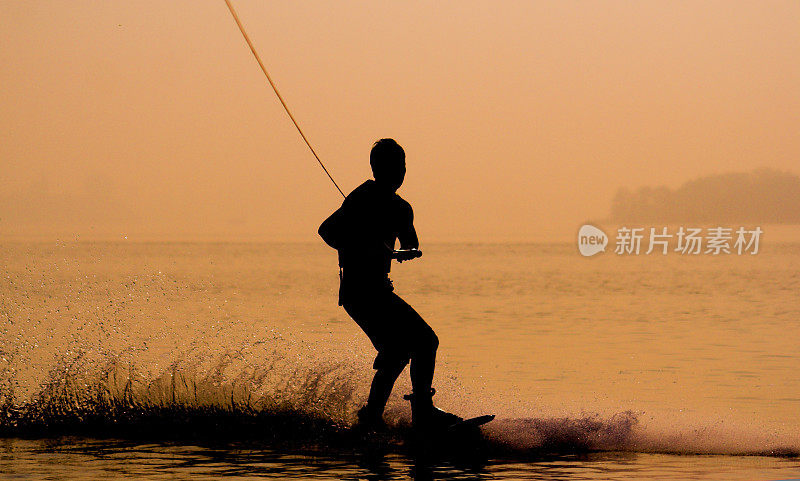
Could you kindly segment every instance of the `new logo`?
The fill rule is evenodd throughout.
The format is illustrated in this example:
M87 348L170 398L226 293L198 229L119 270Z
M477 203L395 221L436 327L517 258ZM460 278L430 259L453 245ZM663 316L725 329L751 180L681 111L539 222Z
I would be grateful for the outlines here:
M581 255L588 257L596 254L600 252L604 252L605 248L608 243L608 237L603 231L596 227L589 224L585 224L579 229L578 236L578 248Z

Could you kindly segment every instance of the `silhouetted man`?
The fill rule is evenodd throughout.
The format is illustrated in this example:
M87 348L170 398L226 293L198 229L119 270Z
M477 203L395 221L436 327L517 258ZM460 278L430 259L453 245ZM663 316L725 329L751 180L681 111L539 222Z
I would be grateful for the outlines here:
M431 328L414 309L393 292L392 283L388 276L392 258L401 262L421 256L410 204L395 193L402 184L406 171L404 150L393 139L381 139L374 144L370 154L370 163L375 180L367 180L348 195L341 206L319 227L319 234L327 244L338 251L340 274L339 303L367 335L378 353L373 365L375 373L366 405L358 413L359 424L369 428L380 428L384 426L382 415L395 381L409 362L413 393L405 398L411 400L413 424L419 428L452 424L462 418L435 408L432 402L434 391L431 387L434 371L438 338ZM400 250L393 250L397 238L400 242Z

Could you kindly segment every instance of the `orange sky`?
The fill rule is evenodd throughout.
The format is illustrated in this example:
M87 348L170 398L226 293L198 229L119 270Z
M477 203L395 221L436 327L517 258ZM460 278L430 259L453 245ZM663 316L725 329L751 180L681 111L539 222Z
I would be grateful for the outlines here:
M267 66L304 130L342 188L349 191L369 176L368 150L377 137L395 137L407 151L408 175L400 193L414 205L420 240L541 240L571 237L583 220L605 216L618 186L665 185L673 187L700 175L765 167L799 172L800 139L800 2L367 2L278 2L234 0L234 4ZM0 238L93 239L218 239L315 240L318 223L342 201L290 123L247 48L223 1L141 1L133 2L0 2Z

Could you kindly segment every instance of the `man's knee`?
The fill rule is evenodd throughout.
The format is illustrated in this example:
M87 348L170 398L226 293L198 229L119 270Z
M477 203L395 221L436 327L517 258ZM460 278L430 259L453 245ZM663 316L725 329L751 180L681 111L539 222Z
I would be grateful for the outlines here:
M373 369L383 371L389 372L402 371L409 362L410 358L408 354L402 352L380 351L376 357L373 364Z
M426 326L427 328L422 330L414 337L413 342L414 347L413 350L417 352L425 352L436 353L439 345L439 341L438 337L432 329Z

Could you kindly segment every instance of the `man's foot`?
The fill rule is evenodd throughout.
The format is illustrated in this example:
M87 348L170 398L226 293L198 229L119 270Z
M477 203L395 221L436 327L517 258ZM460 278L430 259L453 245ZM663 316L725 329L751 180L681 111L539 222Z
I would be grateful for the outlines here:
M463 418L435 407L432 402L432 397L436 392L433 388L428 395L424 394L412 393L403 397L411 402L412 412L412 423L415 429L421 429L425 430L432 429L445 429L463 420Z
M388 428L382 417L382 413L376 413L370 409L368 405L366 405L360 409L357 414L357 421L354 427L359 430L370 432L377 432L384 431Z

